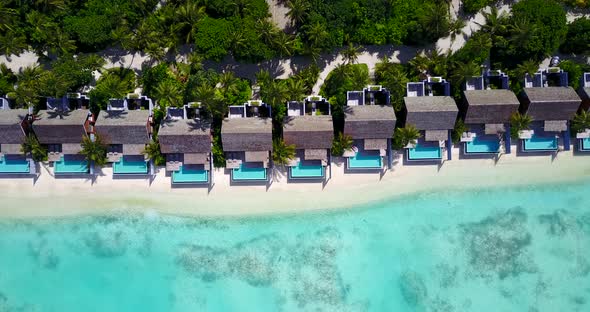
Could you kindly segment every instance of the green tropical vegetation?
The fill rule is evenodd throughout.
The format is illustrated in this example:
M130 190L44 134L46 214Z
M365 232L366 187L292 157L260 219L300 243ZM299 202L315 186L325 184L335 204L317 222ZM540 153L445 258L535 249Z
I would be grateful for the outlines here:
M511 128L510 127L511 136L514 140L519 138L519 133L524 130L529 130L531 124L533 120L532 119L529 115L516 112L511 116L510 120Z
M21 145L21 152L25 155L29 155L35 161L43 161L47 159L47 150L41 145L37 139L33 134L30 134L25 137L24 141Z
M152 141L148 144L145 147L143 152L142 153L147 159L153 161L156 166L160 166L165 165L166 161L164 156L161 152L160 145L158 141L157 140L157 136L154 136Z
M345 151L351 149L353 145L353 141L352 137L348 135L344 135L344 134L340 132L334 137L331 151L332 155L337 156L342 156Z
M420 131L414 126L410 124L406 124L405 127L396 128L393 135L392 145L394 149L400 149L404 148L410 144L416 144L417 140L421 137Z
M587 129L590 129L590 114L586 111L582 111L575 115L571 123L571 126L573 133L578 133L583 132Z
M452 132L452 140L453 144L457 144L461 141L461 137L463 133L468 131L468 129L463 120L459 118L456 122L454 128Z
M99 134L94 134L94 141L88 136L84 136L81 143L82 149L80 152L81 155L84 155L86 160L93 163L98 166L102 166L106 164L107 160L106 153L107 155L107 145Z
M296 149L295 145L290 145L286 144L283 140L279 139L273 139L273 150L272 154L273 162L278 165L285 166L289 161L295 157L295 153Z

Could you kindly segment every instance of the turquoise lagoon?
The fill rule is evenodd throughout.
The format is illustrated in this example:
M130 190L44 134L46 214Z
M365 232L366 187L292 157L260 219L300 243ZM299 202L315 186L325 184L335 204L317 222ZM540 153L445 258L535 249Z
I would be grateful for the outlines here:
M589 180L577 183L475 190L451 190L407 196L341 211L258 218L206 219L165 216L150 212L140 215L125 215L34 220L5 220L0 222L0 311L402 311L590 311L590 184Z

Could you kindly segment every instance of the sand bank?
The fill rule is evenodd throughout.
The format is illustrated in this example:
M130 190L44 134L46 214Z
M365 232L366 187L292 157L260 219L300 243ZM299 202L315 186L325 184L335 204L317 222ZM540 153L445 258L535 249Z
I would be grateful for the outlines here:
M327 183L288 183L284 174L277 172L270 186L230 185L229 175L220 169L215 171L213 188L171 188L170 180L161 169L154 179L112 179L111 168L104 168L101 175L94 179L55 179L46 165L42 165L40 177L33 183L33 179L0 179L0 216L21 218L63 216L125 212L159 213L208 216L233 216L288 213L315 210L345 208L388 199L405 194L450 189L467 189L477 187L490 187L498 185L523 185L535 183L573 181L590 177L590 156L575 156L570 152L561 152L556 156L530 156L502 155L499 160L487 159L459 159L457 150L452 160L439 165L402 165L401 157L397 157L395 168L384 173L365 173L345 174L343 164L337 163L332 166L332 176Z

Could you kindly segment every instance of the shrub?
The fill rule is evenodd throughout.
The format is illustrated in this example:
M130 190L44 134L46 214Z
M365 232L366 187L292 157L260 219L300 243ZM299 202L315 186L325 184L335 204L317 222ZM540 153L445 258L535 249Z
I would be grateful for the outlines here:
M590 19L583 17L575 20L568 25L567 35L566 35L564 43L561 45L560 50L565 53L584 54L590 52Z

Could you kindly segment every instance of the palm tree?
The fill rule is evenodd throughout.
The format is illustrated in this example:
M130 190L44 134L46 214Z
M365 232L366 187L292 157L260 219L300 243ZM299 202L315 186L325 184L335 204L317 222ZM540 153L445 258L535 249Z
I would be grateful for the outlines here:
M414 125L408 124L403 128L396 128L393 135L393 144L396 149L400 149L405 147L409 145L415 145L417 141L421 136L420 132Z
M272 45L274 38L276 34L277 30L272 22L266 19L261 19L257 21L256 25L256 29L259 34L259 38L263 40L262 41L268 45Z
M133 91L129 87L127 82L118 75L112 74L107 74L100 78L97 84L97 89L98 89L109 95L110 98L124 98L128 92Z
M155 97L157 100L159 105L163 107L181 107L183 103L183 91L181 85L175 81L165 80L160 82L157 86L155 90Z
M308 25L306 28L306 32L308 39L312 46L319 46L327 37L328 39L329 34L324 23L317 22L314 24Z
M290 56L292 52L292 49L293 41L289 35L282 31L278 31L275 35L273 39L272 45L276 51L278 51L279 55L282 56Z
M26 42L26 38L22 35L18 35L13 31L7 31L4 36L0 36L0 54L8 55L15 55L19 56L21 52L25 50L28 46Z
M1 2L0 3L0 31L7 31L13 29L12 25L13 19L17 14L17 10L10 8L6 8L7 2L3 1Z
M220 76L219 81L220 89L221 89L223 93L231 92L235 91L237 79L235 76L234 72L230 71L224 71Z
M185 34L185 43L189 43L193 42L197 30L195 26L200 19L206 16L205 9L199 2L195 2L187 1L187 2L179 6L176 10L175 18L178 22L179 32Z
M467 132L468 130L462 119L458 118L456 122L454 128L452 132L452 142L457 145L460 141L463 133Z
M510 128L512 138L517 139L519 138L519 134L521 131L530 129L530 126L533 120L532 119L529 115L525 114L521 114L517 112L512 115L510 119L511 123L511 130Z
M107 160L106 153L107 155L107 144L103 140L101 136L95 133L94 137L94 141L88 136L84 136L81 143L82 149L80 152L81 155L84 155L86 160L90 162L94 162L97 166L102 166L106 164Z
M516 75L519 79L521 79L527 74L531 75L531 76L538 71L539 67L538 63L532 60L527 60L517 65L517 67L515 71Z
M345 151L351 149L353 145L353 140L351 136L349 135L345 135L341 132L339 132L334 138L332 148L332 155L337 156L342 156L344 152Z
M31 155L34 161L43 161L47 156L47 150L42 146L34 135L30 134L26 136L21 146L21 152L25 155Z
M296 26L303 24L308 14L310 6L308 0L287 0L287 6L289 10L286 15L286 16L290 18L291 22Z
M160 145L158 141L156 136L154 136L154 139L149 143L145 146L144 151L142 151L142 153L148 160L152 160L156 166L162 165L165 164L165 158L163 154L161 152Z
M287 145L283 140L279 139L275 139L273 142L273 153L272 151L273 162L278 165L283 166L289 163L289 161L295 157L295 153L296 149L295 145L291 144L292 145Z
M212 117L217 120L221 120L225 115L227 113L228 107L218 94L218 91L213 87L206 84L201 84L196 89L195 96L197 100L201 102L207 113Z
M532 24L528 21L523 19L516 19L513 24L509 26L511 36L508 39L509 43L518 51L519 49L527 47L531 41L537 37L537 29L536 25Z
M286 97L288 100L295 101L300 101L305 97L306 89L304 84L302 80L300 79L292 78L287 80L286 85Z
M458 18L450 24L450 34L451 42L455 41L457 36L461 35L464 33L463 28L467 25L466 21L460 18Z
M474 22L481 27L481 31L488 33L492 36L492 41L497 36L503 33L506 29L506 25L505 23L506 19L506 15L504 12L500 14L498 9L496 6L492 5L489 13L485 12L482 13L486 22L482 24Z
M258 85L261 86L263 86L270 83L272 80L271 75L269 71L265 69L261 69L255 74L257 86Z
M361 46L356 46L351 42L350 41L348 45L341 53L344 59L347 64L352 64L357 62L360 52Z
M571 126L572 130L576 133L584 132L586 129L590 129L590 113L585 112L587 111L582 111L574 116Z
M456 86L460 86L464 83L469 79L476 76L480 76L481 72L481 67L473 61L466 63L457 63L455 64L451 78Z

